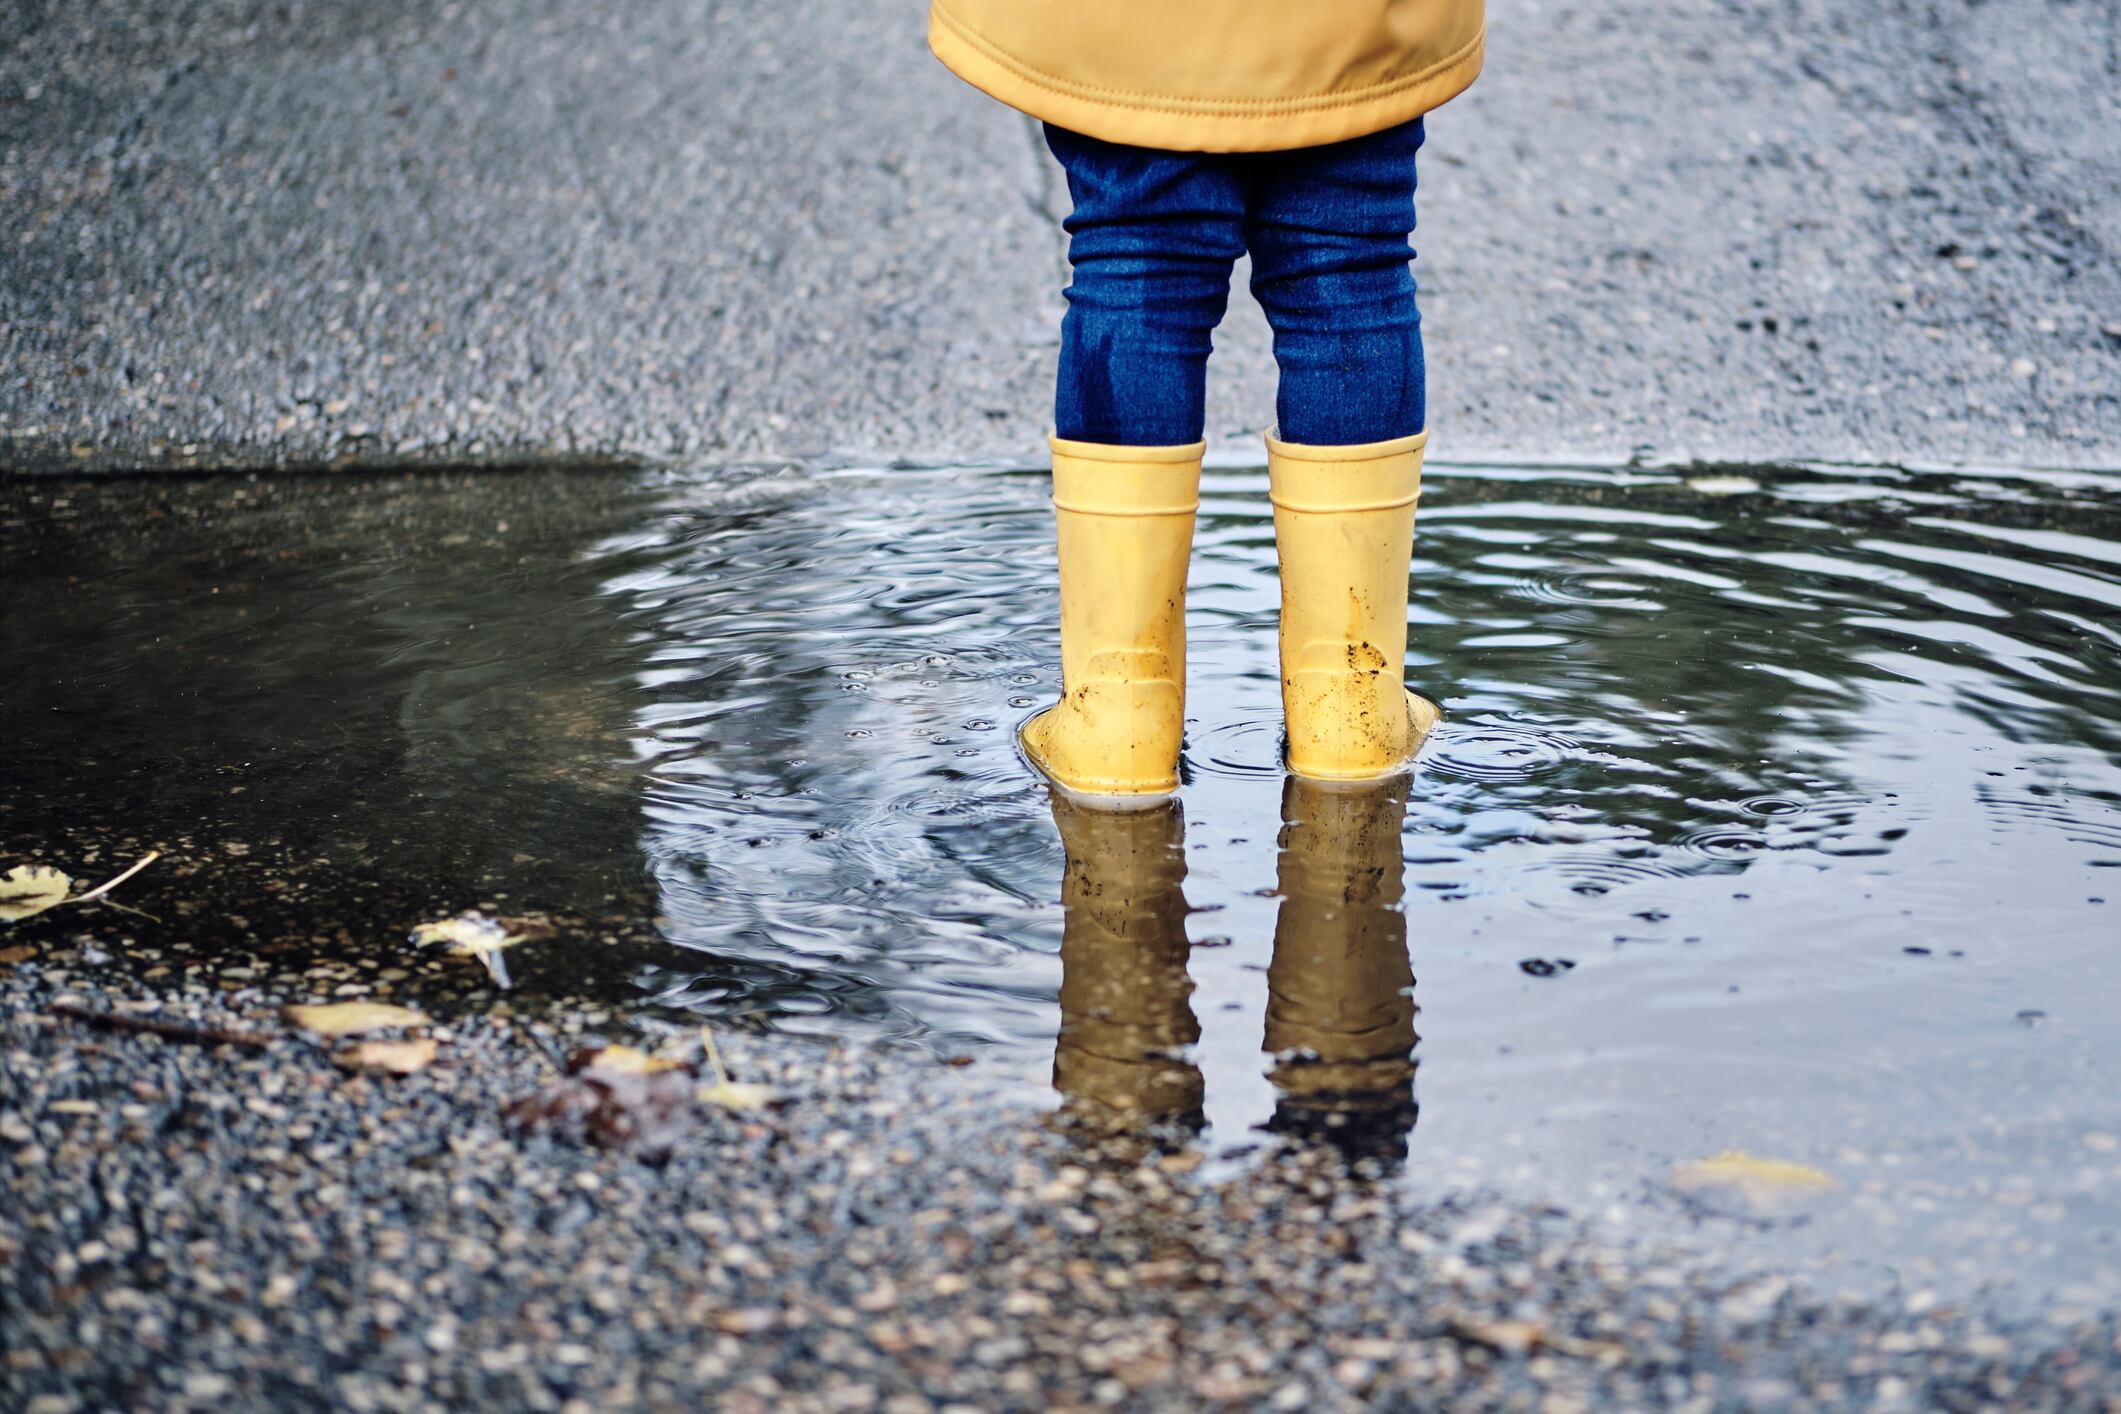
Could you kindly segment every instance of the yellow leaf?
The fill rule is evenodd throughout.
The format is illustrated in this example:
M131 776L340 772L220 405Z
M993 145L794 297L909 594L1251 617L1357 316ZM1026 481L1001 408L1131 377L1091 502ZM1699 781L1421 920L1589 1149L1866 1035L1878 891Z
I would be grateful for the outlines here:
M72 878L55 868L36 866L16 866L0 879L0 921L16 921L33 916L67 900L72 886Z
M100 899L160 857L160 851L150 851L147 855L117 876L96 887L77 895L69 896L73 881L68 875L54 868L42 866L16 866L0 879L0 921L12 922L35 915L62 903L87 903Z
M1785 1160L1763 1159L1733 1148L1708 1159L1685 1162L1674 1167L1672 1183L1684 1193L1710 1189L1736 1190L1755 1197L1824 1192L1835 1185L1830 1175L1815 1167Z
M601 1070L616 1074L645 1075L686 1068L681 1061L653 1056L634 1047L623 1045L609 1045L589 1054L584 1061L584 1069Z
M736 1110L762 1109L775 1103L781 1098L779 1092L769 1086L720 1080L700 1087L695 1095L699 1102Z
M521 940L496 921L474 911L453 918L419 924L411 931L411 941L420 946L447 945L455 955L482 957L510 946Z
M420 924L411 931L410 940L417 946L446 945L453 956L475 958L484 964L495 983L506 990L511 984L506 963L499 955L501 951L543 931L537 919L494 919L475 911L468 911L456 917Z
M714 1078L695 1093L699 1102L736 1110L744 1110L762 1108L777 1102L782 1096L769 1086L735 1082L730 1079L721 1059L710 1027L703 1024L699 1032L704 1054Z
M392 1005L367 1002L349 1002L323 1005L290 1005L283 1008L283 1017L298 1027L324 1036L345 1036L386 1029L429 1025L427 1018L419 1012Z
M363 1041L335 1053L332 1058L335 1064L350 1070L381 1070L399 1074L410 1074L425 1068L437 1057L438 1043L431 1037L402 1041Z

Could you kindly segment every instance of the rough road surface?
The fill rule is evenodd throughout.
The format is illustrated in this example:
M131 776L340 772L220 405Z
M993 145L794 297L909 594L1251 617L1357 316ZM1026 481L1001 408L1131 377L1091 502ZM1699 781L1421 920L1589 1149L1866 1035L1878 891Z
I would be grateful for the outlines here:
M511 1126L503 1107L556 1084L558 1053L620 1023L535 988L434 1009L439 1059L413 1075L351 1075L278 1021L279 1004L384 992L351 972L267 976L219 956L106 968L128 925L107 908L56 911L0 930L0 1408L757 1409L1864 1407L2115 1409L2121 1359L2113 1311L1985 1307L1979 1293L1912 1290L1847 1302L1809 1282L1735 1273L1702 1254L1610 1246L1569 1217L1473 1204L1412 1209L1392 1185L1299 1151L1222 1180L1182 1147L1093 1142L917 1055L731 1037L736 1072L793 1098L776 1111L698 1110L666 1164L590 1143L582 1121ZM1020 458L1039 454L1063 275L1055 175L1030 126L949 78L924 53L919 5L403 0L12 1L0 9L0 472L628 459ZM1497 5L1489 76L1431 125L1420 237L1439 446L1455 457L1848 458L2121 465L2121 206L2116 9L2087 0L1768 5L1757 0ZM1271 414L1272 372L1257 308L1238 302L1213 377L1211 436L1241 451ZM200 1025L260 1032L263 1048L214 1043ZM270 903L300 911L299 878Z
M311 465L336 461L1036 456L1046 420L1061 280L1057 176L1031 125L951 78L927 56L915 0L806 9L741 0L300 3L14 0L0 16L0 469ZM1855 12L1818 0L1535 0L1495 7L1488 74L1433 120L1424 162L1420 245L1438 450L1448 456L1930 460L2121 466L2121 12L2100 0L1890 0ZM1215 369L1210 436L1240 450L1272 415L1272 371L1258 309L1238 302Z
M1300 1154L1236 1183L1202 1182L1185 1154L1082 1142L978 1105L939 1068L888 1055L736 1046L730 1060L748 1080L777 1083L796 1103L774 1113L710 1111L665 1166L504 1123L503 1106L555 1083L553 1028L490 1019L443 1031L441 1060L413 1076L345 1076L316 1042L281 1032L261 1051L94 1029L52 1010L113 1007L69 951L1 977L0 1266L0 1403L37 1414L92 1408L221 1409L238 1407L817 1410L1420 1407L1550 1411L1604 1408L2112 1409L2121 1362L2113 1316L2070 1311L2010 1326L1920 1293L1871 1307L1828 1302L1773 1277L1725 1284L1657 1254L1603 1249L1540 1215L1475 1206L1407 1211L1381 1186ZM214 993L196 984L132 1018L253 1028L269 992Z

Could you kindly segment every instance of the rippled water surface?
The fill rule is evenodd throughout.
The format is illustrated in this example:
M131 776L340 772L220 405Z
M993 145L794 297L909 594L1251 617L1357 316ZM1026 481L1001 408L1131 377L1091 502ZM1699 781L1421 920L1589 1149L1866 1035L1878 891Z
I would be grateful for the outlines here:
M1828 1242L1906 1273L2095 1282L2121 1257L2121 494L2090 475L1793 470L1727 474L1432 467L1413 566L1408 679L1446 711L1414 774L1396 786L1348 793L1287 784L1279 768L1274 547L1259 471L1210 471L1192 571L1186 784L1178 807L1115 818L1055 805L1017 757L1012 728L1057 690L1053 548L1042 476L894 471L721 480L606 474L6 487L8 846L59 855L96 827L213 859L223 840L284 859L317 922L387 951L374 902L549 909L574 925L524 971L527 987L592 988L653 1018L693 1012L805 1033L902 1037L981 1064L1099 1124L1164 1120L1236 1165L1250 1146L1311 1134L1401 1163L1405 1183L1688 1211L1663 1181L1674 1163L1735 1148L1819 1166L1862 1215Z

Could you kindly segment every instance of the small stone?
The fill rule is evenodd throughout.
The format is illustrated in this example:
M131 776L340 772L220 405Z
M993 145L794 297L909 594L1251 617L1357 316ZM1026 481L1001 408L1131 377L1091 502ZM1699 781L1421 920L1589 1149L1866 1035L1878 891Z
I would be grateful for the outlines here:
M189 1398L199 1400L218 1400L226 1397L232 1391L232 1383L227 1377L213 1371L193 1371L184 1376L182 1387L185 1395Z

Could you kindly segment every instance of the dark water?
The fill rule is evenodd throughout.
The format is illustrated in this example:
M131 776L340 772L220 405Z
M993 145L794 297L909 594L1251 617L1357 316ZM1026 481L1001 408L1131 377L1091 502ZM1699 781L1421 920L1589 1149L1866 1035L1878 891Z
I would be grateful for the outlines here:
M1193 569L1187 783L1179 807L1114 818L1054 806L1017 758L1011 729L1056 690L1051 530L1040 476L950 471L781 476L735 485L662 474L4 486L6 847L60 858L159 844L177 863L141 906L184 904L184 942L266 970L326 949L387 963L410 920L475 903L560 916L561 938L517 953L524 994L587 993L657 1018L693 1012L801 1033L895 1037L981 1058L984 1073L1102 1125L1158 1121L1239 1165L1249 1146L1311 1135L1388 1160L1421 1189L1488 1187L1593 1211L1695 1212L1664 1184L1672 1164L1734 1148L1820 1167L1838 1186L1803 1216L1814 1255L1930 1281L2032 1281L2082 1295L2113 1281L2121 1223L2121 487L2090 475L1809 470L1706 474L1436 467L1428 477L1413 575L1409 676L1447 715L1410 779L1366 792L1289 786L1278 769L1274 555L1260 472L1210 472ZM131 920L144 951L181 944Z

